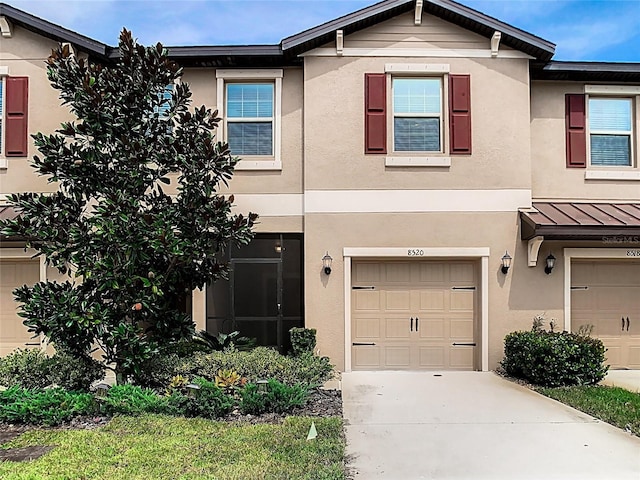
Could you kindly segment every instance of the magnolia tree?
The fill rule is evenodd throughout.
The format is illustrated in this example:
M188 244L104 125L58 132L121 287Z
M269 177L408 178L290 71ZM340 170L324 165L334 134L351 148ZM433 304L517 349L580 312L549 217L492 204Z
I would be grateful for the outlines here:
M228 267L221 254L230 244L243 245L250 242L256 214L231 214L232 196L226 198L215 192L231 179L237 159L231 156L228 145L215 141L212 132L221 120L204 106L190 111L190 87L178 81L183 71L168 56L161 44L149 48L138 45L128 30L121 31L118 59L114 66L89 63L72 55L66 46L53 52L48 61L48 79L78 120L62 124L54 135L39 133L32 137L41 155L33 157L32 168L58 187L55 194L26 193L13 195L8 199L20 215L0 225L4 235L26 238L26 245L44 256L46 263L68 276L65 282L47 281L15 290L15 299L22 304L20 314L30 332L47 336L52 342L79 357L87 357L97 347L102 349L105 364L114 368L119 381L135 375L163 347L192 335L194 324L184 305L193 290L226 275Z

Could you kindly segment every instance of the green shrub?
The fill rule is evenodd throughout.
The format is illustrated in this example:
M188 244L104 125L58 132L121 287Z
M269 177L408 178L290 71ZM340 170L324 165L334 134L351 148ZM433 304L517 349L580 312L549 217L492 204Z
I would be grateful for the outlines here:
M313 353L316 345L316 329L311 329L294 327L289 330L292 347L292 352L295 357L306 353Z
M308 392L307 388L301 385L297 385L289 386L272 379L268 381L266 392L261 392L256 384L247 384L241 392L241 397L240 408L243 413L248 414L259 414L267 412L284 413L289 412L295 407L301 406L306 403L308 396Z
M104 377L104 368L101 363L90 357L79 359L62 350L57 351L51 358L39 349L29 349L23 350L19 349L0 359L0 384L6 386L18 386L28 389L40 389L54 384L67 390L87 391L92 383Z
M333 368L327 357L318 357L308 353L304 354L299 357L288 357L281 355L275 350L264 347L258 347L250 351L242 351L230 350L223 352L197 353L191 357L182 359L175 373L189 377L201 377L209 379L214 379L219 370L232 370L236 372L242 377L246 377L249 382L255 382L260 379L276 379L281 382L290 385L300 384L311 385L322 384L332 376Z
M183 359L176 353L157 354L145 363L143 367L132 379L134 384L144 387L156 389L161 389L167 386L175 375L176 376ZM187 359L192 358L187 355Z
M214 383L202 378L195 378L193 382L201 388L192 396L186 395L177 391L172 393L168 398L169 412L175 415L183 415L189 417L200 417L212 419L226 415L234 405L234 399L226 394L218 387Z
M594 384L603 379L609 369L604 364L606 349L601 340L578 334L565 332L547 332L543 330L535 330L526 332L512 332L505 337L504 358L501 364L507 374L527 381L537 385L552 387L575 385L587 385Z
M51 384L49 374L51 367L51 359L40 349L19 349L0 359L0 385L8 387L18 386L27 389L34 389L43 388Z
M116 385L109 389L107 395L101 402L101 408L102 412L108 415L118 414L129 415L139 415L145 413L166 413L168 409L168 405L167 398L156 394L153 390L129 384Z
M92 395L87 393L68 392L61 388L57 388L42 390L30 390L15 386L0 392L0 421L15 423L28 423L51 426L57 425L78 415L86 415L94 412L95 406Z

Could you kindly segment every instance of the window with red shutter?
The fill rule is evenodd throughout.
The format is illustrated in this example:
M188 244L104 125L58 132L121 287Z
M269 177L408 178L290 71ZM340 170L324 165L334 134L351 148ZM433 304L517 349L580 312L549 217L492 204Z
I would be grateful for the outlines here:
M28 146L28 77L6 77L5 82L4 123L4 144L3 148L4 154L8 157L22 157L27 156Z
M586 121L585 98L585 94L568 94L565 96L566 104L566 114L565 118L566 138L566 166L570 168L586 168Z
M470 96L470 75L449 75L449 108L450 130L450 154L455 154L468 155L472 153L471 105Z
M370 154L387 154L386 139L387 135L386 102L386 75L383 73L370 73L365 75L365 153Z

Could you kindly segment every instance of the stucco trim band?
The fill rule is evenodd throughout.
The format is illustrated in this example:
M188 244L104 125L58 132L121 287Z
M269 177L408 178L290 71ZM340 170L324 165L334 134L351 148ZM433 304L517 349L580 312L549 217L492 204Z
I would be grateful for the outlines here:
M520 208L531 208L531 189L504 189L502 190L309 190L305 191L305 213L381 213L428 212L511 212L516 211Z
M261 216L299 216L303 215L303 194L234 194L234 204L233 208L234 212L246 213L250 211L258 213Z
M345 372L350 372L352 360L351 355L351 293L352 281L351 274L352 258L359 257L387 259L396 258L426 259L435 258L471 258L480 259L481 270L480 281L480 336L481 358L480 367L481 371L488 371L489 357L488 337L489 333L488 321L489 315L489 265L490 247L422 247L413 245L405 247L347 247L343 248L344 273L344 316L345 322L344 326L345 338ZM408 250L420 250L423 255L408 257Z
M495 58L490 49L428 49L410 48L406 49L398 48L380 48L376 49L364 48L344 48L341 56L346 57L371 57L390 58L395 57L399 58L408 57L433 58ZM337 57L335 48L326 48L320 47L298 56L303 57ZM497 58L514 59L531 59L535 58L524 53L514 50L504 50L498 52Z

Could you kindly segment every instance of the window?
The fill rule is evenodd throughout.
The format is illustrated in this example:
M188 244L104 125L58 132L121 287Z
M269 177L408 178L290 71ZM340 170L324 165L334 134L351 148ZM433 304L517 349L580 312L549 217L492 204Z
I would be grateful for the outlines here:
M393 116L393 136L394 152L442 152L442 80L438 78L394 78L392 80Z
M217 84L217 104L218 111L224 122L218 134L220 138L228 143L232 154L241 158L235 169L241 170L280 170L282 167L280 155L281 133L281 114L282 80L283 74L281 69L244 69L232 70L216 70Z
M233 155L243 156L252 155L273 156L273 139L274 83L228 83L226 87L227 139L230 148Z
M8 168L7 157L26 157L28 153L28 78L8 76L8 68L0 66L0 168Z
M590 158L592 166L632 166L631 144L632 130L632 100L627 98L606 98L590 97L588 103L589 132L590 140Z
M3 157L4 137L4 78L0 76L0 157Z

